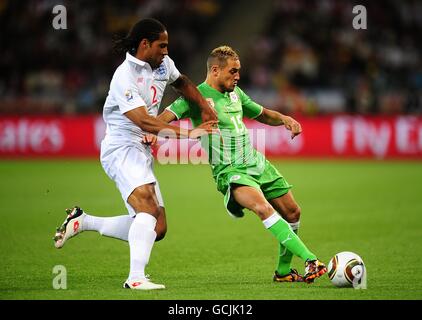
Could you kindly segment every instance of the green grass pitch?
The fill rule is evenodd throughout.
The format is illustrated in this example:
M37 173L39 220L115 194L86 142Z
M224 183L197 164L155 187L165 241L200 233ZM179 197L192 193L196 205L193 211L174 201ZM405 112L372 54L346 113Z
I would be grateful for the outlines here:
M156 282L166 284L167 290L144 292L121 289L129 268L129 250L126 242L100 236L93 232L86 232L69 241L60 251L54 248L52 239L55 229L65 217L64 209L77 204L89 213L102 216L125 214L125 208L118 191L105 174L97 160L23 161L2 160L0 164L1 185L0 190L0 299L168 299L173 300L195 299L265 299L422 299L422 266L420 262L422 249L422 162L290 160L273 162L293 187L295 197L302 209L300 237L319 258L327 263L334 254L341 251L354 251L364 259L368 272L368 290L339 289L332 286L326 275L312 284L280 284L271 282L277 258L277 243L255 215L248 211L243 219L235 220L227 215L223 206L222 195L217 192L208 165L155 165L165 202L169 228L166 238L155 244L147 271ZM53 267L57 265L64 265L67 271L67 290L53 290ZM294 257L293 266L303 273L303 262Z

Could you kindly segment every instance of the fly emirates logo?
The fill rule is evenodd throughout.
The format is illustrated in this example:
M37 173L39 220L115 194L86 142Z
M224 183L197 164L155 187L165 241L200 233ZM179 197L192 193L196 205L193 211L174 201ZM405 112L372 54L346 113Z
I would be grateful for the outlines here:
M52 121L18 119L16 120L10 120L0 121L0 151L5 153L12 152L18 152L53 153L62 149L64 143L64 139L61 128L57 122Z
M381 120L374 122L365 118L357 117L342 116L334 118L332 124L332 139L334 151L339 154L345 154L351 151L358 154L369 154L374 155L379 158L383 158L394 150L398 153L403 155L422 154L422 122L416 118L410 116L393 118L394 120Z

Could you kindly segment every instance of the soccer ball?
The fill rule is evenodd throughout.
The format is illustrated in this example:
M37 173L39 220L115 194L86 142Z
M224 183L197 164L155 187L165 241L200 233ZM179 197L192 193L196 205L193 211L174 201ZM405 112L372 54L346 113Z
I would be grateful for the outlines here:
M347 287L362 288L366 288L366 269L363 261L360 256L352 252L345 251L336 254L330 261L328 267L328 275L331 282L334 286L339 287Z

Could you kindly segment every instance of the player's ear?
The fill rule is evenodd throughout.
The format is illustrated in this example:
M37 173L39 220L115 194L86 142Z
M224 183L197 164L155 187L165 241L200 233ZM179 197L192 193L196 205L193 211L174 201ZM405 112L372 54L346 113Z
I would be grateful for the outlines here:
M143 47L141 48L149 48L150 46L150 45L149 41L145 38L141 40L140 45L141 46Z
M218 76L219 70L219 69L218 65L214 65L211 67L211 71L214 76Z

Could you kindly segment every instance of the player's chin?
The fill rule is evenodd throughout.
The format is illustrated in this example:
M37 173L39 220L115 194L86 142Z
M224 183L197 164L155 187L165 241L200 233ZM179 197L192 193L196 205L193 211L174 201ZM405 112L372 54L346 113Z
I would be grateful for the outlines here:
M152 64L151 67L153 70L154 70L159 68L162 63L163 60L158 60L160 61L156 61L153 66Z
M227 89L228 93L229 92L235 91L234 90L236 86L237 85L231 85L233 86L229 86Z

